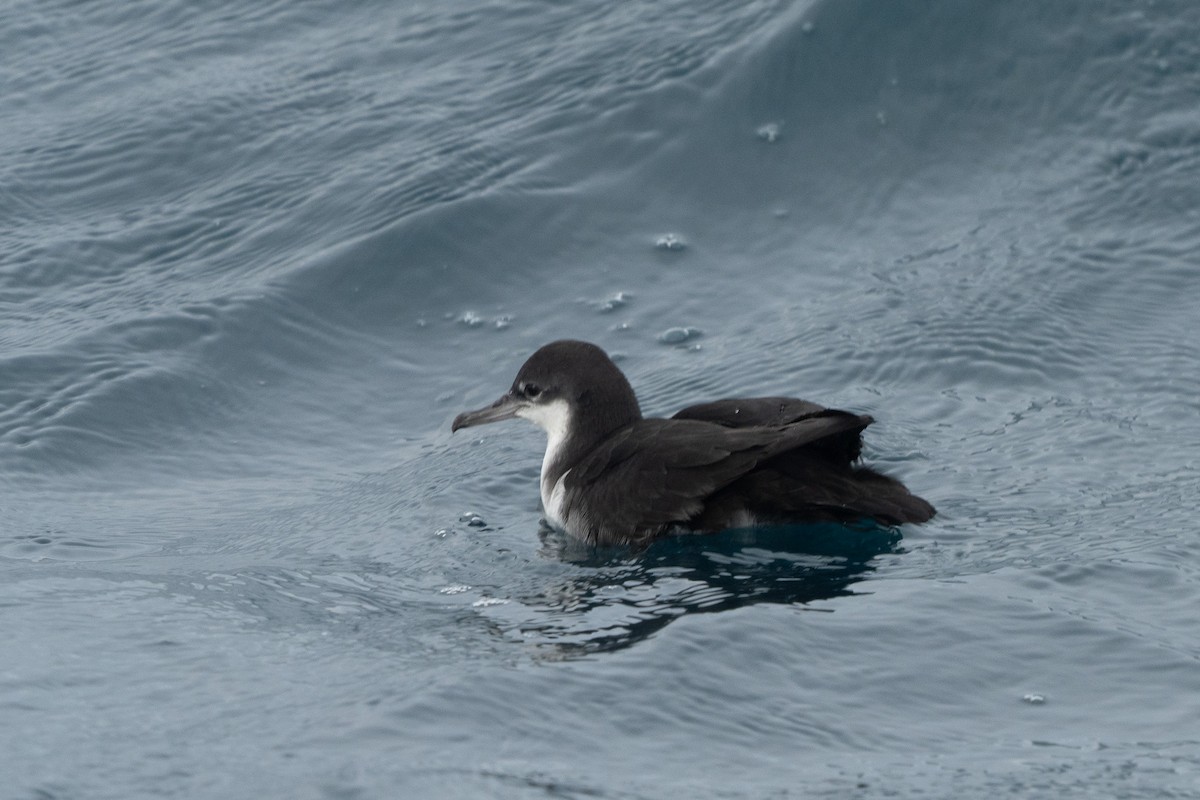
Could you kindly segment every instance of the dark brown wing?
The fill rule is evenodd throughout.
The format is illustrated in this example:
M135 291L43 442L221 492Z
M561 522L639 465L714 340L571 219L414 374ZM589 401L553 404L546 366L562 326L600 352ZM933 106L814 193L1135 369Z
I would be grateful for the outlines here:
M779 397L756 397L752 398L729 398L689 406L672 415L674 419L694 419L712 422L729 427L763 427L785 425L827 410L821 405L797 398Z
M925 522L934 516L935 510L927 501L911 493L900 481L866 467L834 467L816 458L804 456L801 450L761 466L724 488L710 500L700 525L709 528L722 527L730 509L750 508L759 519L786 521L834 521L849 522L868 517L888 525Z
M702 420L733 428L780 426L820 416L846 416L859 418L849 412L824 407L806 400L784 397L755 397L751 398L730 398L689 406L676 413L672 418ZM811 449L837 463L847 465L860 457L862 447L861 434L862 426L856 429L852 427L836 435L831 435L814 442Z
M752 471L760 463L827 438L858 433L871 422L871 418L841 412L831 415L819 414L787 425L763 427L728 427L709 422L687 419L643 419L617 432L580 461L563 478L568 497L575 499L563 509L566 525L574 534L599 544L623 543L655 536L671 525L686 524L703 511L706 500L714 493Z

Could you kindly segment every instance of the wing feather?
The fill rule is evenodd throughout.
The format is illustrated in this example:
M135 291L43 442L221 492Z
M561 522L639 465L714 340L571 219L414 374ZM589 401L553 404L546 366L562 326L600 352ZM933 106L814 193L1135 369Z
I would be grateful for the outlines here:
M689 406L676 413L672 418L702 420L733 428L758 427L776 427L822 416L858 416L842 410L827 408L806 400L786 397L755 397L751 398L730 398ZM847 465L859 458L862 446L861 429L852 427L840 434L828 436L812 443L815 451L835 463Z
M872 421L870 417L838 412L832 415L816 414L785 425L758 427L731 427L694 419L644 419L624 428L607 439L573 467L563 478L570 502L564 509L564 523L574 534L604 545L654 536L673 525L685 525L702 512L709 496L745 475L762 462L828 438L858 433Z

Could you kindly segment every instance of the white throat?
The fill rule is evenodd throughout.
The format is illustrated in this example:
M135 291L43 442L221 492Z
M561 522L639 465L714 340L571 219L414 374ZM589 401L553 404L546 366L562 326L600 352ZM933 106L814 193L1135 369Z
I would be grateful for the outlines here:
M516 415L530 421L547 432L548 441L541 469L540 488L541 498L548 521L553 525L562 528L565 524L562 505L564 472L552 485L548 474L550 469L560 456L570 429L571 417L569 405L565 400L557 399L547 403L531 405L523 408Z

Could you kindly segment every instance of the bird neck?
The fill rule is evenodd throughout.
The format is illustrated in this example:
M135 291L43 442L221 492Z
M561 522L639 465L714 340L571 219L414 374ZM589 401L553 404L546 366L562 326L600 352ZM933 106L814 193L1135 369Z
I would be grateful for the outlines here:
M561 425L547 427L547 446L541 470L542 495L545 501L563 476L598 445L618 431L642 418L636 397L626 381L617 373L622 380L581 392L570 405L568 412L563 416Z

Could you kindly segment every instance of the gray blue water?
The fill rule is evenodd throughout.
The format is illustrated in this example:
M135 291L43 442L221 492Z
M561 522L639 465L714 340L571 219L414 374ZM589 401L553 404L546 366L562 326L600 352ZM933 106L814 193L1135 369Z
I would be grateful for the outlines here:
M941 0L356 3L13 0L0 6L0 797L9 798L993 798L1188 798L1200 796L1200 9L1192 0ZM864 455L940 508L932 524L895 530L824 527L679 538L641 553L587 551L538 524L542 433L517 422L449 434L453 415L498 397L530 351L561 336L593 340L616 355L651 415L722 395L789 394L875 416Z

